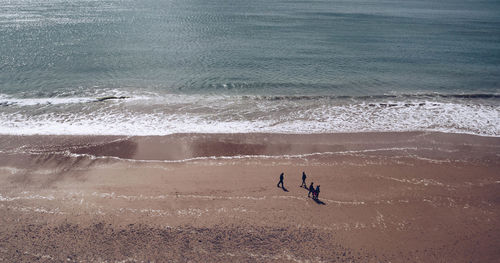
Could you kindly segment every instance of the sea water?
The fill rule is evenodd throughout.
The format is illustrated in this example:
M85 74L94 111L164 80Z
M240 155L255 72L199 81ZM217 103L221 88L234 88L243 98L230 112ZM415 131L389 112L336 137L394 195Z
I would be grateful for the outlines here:
M215 133L258 132L295 133L323 133L377 131L438 131L500 136L500 1L420 0L169 0L0 0L0 134L79 134L158 135L200 132ZM120 99L98 100L108 96L124 97Z

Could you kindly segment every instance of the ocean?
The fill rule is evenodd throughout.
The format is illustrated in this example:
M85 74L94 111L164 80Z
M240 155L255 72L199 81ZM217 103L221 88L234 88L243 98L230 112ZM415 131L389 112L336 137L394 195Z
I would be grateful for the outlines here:
M500 0L471 1L467 0L312 0L304 1L282 0L71 0L0 0L0 134L21 135L164 135L176 133L325 133L391 131L436 131L500 137Z

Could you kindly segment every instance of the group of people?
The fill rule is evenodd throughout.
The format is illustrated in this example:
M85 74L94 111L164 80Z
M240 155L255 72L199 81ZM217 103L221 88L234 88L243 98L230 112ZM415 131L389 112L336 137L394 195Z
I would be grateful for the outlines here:
M310 198L312 193L312 197L314 200L318 200L320 191L320 185L317 185L315 189L314 187L314 183L312 181L309 186L308 188L306 182L307 175L306 175L304 171L302 174L302 184L298 187L303 187L309 190L308 195ZM278 181L277 187L285 188L284 187L284 182L283 184L284 177L284 173L281 173L280 176L279 183Z

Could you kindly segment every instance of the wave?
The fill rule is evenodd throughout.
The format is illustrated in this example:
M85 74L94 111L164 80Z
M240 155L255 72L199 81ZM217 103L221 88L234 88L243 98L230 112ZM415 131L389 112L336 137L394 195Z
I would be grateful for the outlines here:
M70 104L93 102L97 100L94 98L27 98L21 99L4 97L0 96L0 106L24 106L47 105Z
M417 94L350 97L344 96L241 96L136 93L126 94L121 93L108 94L98 93L91 97L19 98L0 94L0 134L23 135L45 134L50 135L163 135L178 133L292 133L298 134L319 133L409 131L432 131L473 134L487 136L500 136L500 94Z
M28 106L51 105L76 104L96 102L102 102L112 100L135 99L148 99L144 96L135 96L134 98L127 96L105 93L103 94L98 94L94 97L38 97L18 98L8 95L4 94L0 94L0 106Z
M386 94L378 95L356 96L347 96L325 95L279 95L265 96L267 95L259 96L243 96L244 98L249 99L258 99L275 101L286 100L316 100L320 99L339 100L339 99L360 101L364 100L387 99L422 99L445 98L468 99L500 99L500 94L492 93L474 93L454 94L432 93L421 93L417 94Z
M82 94L87 96L80 97L66 97L62 96L52 97L37 97L17 98L13 96L5 94L0 94L0 106L30 106L47 104L51 104L55 105L60 104L75 104L127 99L128 100L152 100L161 98L166 100L170 98L177 99L195 99L211 97L214 98L225 98L230 97L245 100L287 101L330 100L334 101L339 100L356 101L360 102L364 101L383 100L415 100L419 99L424 100L447 99L472 99L495 100L500 99L500 94L494 93L466 93L456 94L434 93L400 94L388 94L357 96L331 95L234 95L230 96L224 95L199 95L167 94L159 94L148 92L140 93L134 92L126 93L122 91L110 90L105 89L94 92L92 97L87 94ZM412 103L405 106L414 106ZM422 102L417 104L421 106Z

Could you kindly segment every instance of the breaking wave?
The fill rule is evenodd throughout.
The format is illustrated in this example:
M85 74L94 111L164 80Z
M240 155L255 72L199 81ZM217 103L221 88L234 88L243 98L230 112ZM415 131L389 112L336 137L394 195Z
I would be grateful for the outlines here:
M156 94L135 94L120 97L103 94L93 97L18 98L0 94L0 134L21 135L43 134L48 135L165 135L177 133L297 133L301 134L314 133L366 132L377 131L434 131L473 134L487 136L500 136L500 111L499 94L418 94L351 97L347 96L247 96Z

